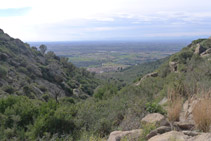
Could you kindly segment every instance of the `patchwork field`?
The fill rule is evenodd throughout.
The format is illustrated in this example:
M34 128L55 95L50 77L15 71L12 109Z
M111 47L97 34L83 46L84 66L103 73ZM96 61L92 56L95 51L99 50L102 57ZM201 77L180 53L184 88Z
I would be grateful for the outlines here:
M47 45L48 50L54 51L57 55L61 56L68 57L70 62L74 64L79 67L83 67L92 72L99 73L108 72L112 72L121 71L127 68L132 66L141 64L145 62L154 61L159 59L164 58L178 51L190 42L186 40L179 41L181 42L175 41L149 41L145 42L141 41L101 41L79 42L60 42L30 43L30 44L38 47L41 43Z

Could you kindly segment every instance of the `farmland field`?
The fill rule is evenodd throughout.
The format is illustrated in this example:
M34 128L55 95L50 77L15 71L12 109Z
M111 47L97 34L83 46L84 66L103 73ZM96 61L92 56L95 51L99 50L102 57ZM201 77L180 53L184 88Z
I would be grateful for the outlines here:
M33 42L29 44L33 45L38 47L41 43L47 45L48 50L54 51L57 55L69 58L69 61L79 67L83 67L88 69L89 71L99 73L120 71L126 68L146 62L154 61L159 59L164 58L178 51L189 43L189 40L174 41L169 41L102 41L66 42Z

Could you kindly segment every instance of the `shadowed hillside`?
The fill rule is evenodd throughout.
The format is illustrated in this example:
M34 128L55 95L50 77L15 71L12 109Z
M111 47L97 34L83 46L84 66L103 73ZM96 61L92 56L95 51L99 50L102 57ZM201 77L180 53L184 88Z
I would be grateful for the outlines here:
M68 59L59 57L54 54L54 52L49 52L45 53L46 49L47 49L45 45L41 45L39 51L36 47L31 47L27 44L18 39L15 39L6 34L1 30L0 31L0 92L1 96L6 95L25 95L30 98L37 98L42 99L45 97L53 97L76 96L80 96L84 98L89 97L87 96L92 95L93 91L98 84L97 80L93 78L93 74L92 74L83 69L76 68L73 64L68 62Z

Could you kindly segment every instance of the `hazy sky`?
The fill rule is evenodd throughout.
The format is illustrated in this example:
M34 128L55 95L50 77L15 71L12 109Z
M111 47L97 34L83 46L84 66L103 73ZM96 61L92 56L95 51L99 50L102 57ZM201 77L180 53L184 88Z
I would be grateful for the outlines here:
M187 38L207 37L211 35L211 0L0 0L0 27L7 33L16 38L19 38L25 41L63 41L86 40L140 40L144 39Z

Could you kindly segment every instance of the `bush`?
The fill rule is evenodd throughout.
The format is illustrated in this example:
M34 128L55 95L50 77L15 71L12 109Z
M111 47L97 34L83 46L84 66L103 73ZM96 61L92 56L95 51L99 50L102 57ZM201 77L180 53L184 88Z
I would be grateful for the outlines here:
M3 88L4 91L10 94L12 94L16 91L15 90L12 86L7 86Z
M7 75L8 69L5 67L4 66L0 66L0 77L1 77L5 78Z
M193 111L193 118L195 122L197 128L202 131L204 132L208 132L210 131L211 121L211 97L206 97L208 98L204 98L199 101L196 105Z
M143 132L140 137L139 140L140 141L146 141L147 140L146 137L152 130L156 129L156 125L154 124L145 124L142 126Z
M150 113L155 113L166 114L166 112L162 107L162 106L154 102L152 103L148 103L144 106L146 106L146 111Z

